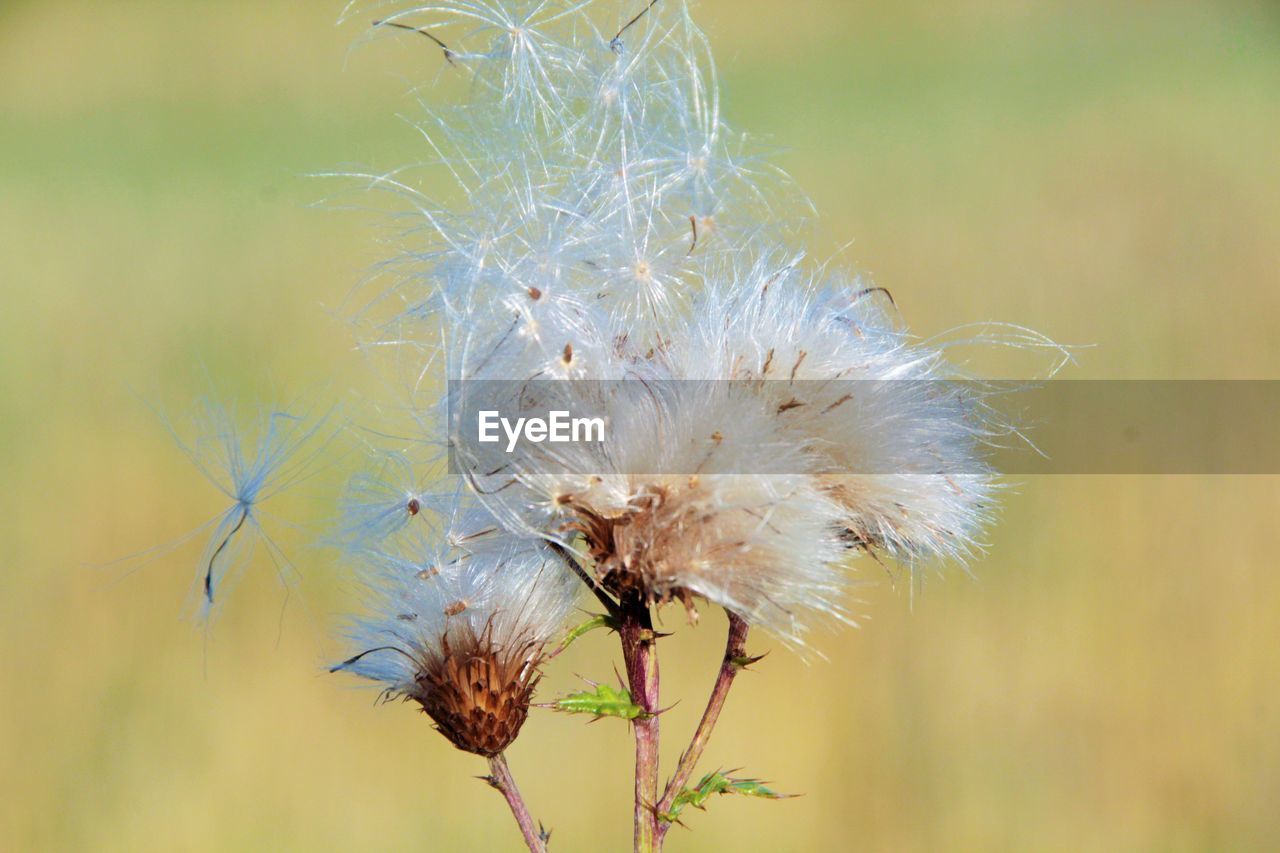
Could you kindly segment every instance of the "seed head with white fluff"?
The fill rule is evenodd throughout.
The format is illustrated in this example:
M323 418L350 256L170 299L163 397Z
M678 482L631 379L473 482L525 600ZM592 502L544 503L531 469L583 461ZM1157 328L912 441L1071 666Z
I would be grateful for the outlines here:
M557 555L536 540L521 542L500 534L482 511L471 511L451 521L444 545L433 546L417 536L408 536L392 550L379 549L361 554L360 572L370 592L367 612L352 621L348 642L357 653L335 667L383 684L388 696L399 696L419 703L440 731L459 749L486 756L499 754L516 738L526 717L549 645L555 638L582 588Z
M501 466L461 458L470 486L506 533L580 547L599 583L616 594L635 590L648 602L707 600L799 644L813 614L846 618L842 600L857 553L875 550L908 562L971 554L990 512L995 480L977 452L994 429L989 411L938 379L956 378L940 352L907 335L883 290L809 266L794 245L808 201L721 119L715 70L705 39L681 0L644 4L534 0L445 0L429 5L376 4L383 21L427 31L443 48L449 71L473 76L465 106L432 110L423 127L436 161L467 195L463 209L432 199L401 176L376 182L409 199L424 243L405 253L409 274L392 294L406 314L440 312L444 377L453 380L571 380L555 397L567 407L603 410L611 427L607 446L546 447ZM591 380L659 386L706 382L706 394L602 392ZM454 450L466 443L457 423L447 423Z

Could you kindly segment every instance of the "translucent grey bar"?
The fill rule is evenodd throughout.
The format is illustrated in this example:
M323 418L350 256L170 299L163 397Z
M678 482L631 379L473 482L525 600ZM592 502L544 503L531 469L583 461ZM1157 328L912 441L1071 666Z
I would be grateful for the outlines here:
M1041 382L932 380L722 381L624 379L610 380L451 380L448 390L450 472L484 478L554 474L798 474L821 468L822 473L856 475L925 474L1280 474L1280 380L1054 380ZM603 442L533 442L522 436L510 450L502 427L499 442L479 442L479 413L499 411L512 425L520 418L546 418L551 411L563 411L572 419L602 419L606 426ZM774 440L757 442L752 453L739 452L762 423L779 426Z

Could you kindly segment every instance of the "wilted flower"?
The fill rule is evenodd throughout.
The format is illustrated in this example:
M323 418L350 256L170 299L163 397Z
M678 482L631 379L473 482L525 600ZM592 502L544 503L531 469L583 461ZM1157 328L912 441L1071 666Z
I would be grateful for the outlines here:
M844 617L841 600L850 561L858 551L878 550L904 560L966 555L987 516L995 476L981 459L982 442L1001 430L991 411L964 386L944 381L955 376L937 351L914 342L877 303L887 297L854 283L817 285L801 279L793 261L760 262L746 269L722 268L703 287L688 318L672 317L670 340L640 351L628 335L614 334L611 345L587 334L588 346L572 350L596 382L548 382L549 370L511 356L523 345L511 336L503 338L454 401L453 439L479 497L509 529L529 535L581 537L601 584L615 594L636 593L646 602L707 600L801 643L808 611ZM515 458L467 457L476 447L467 414L479 408L510 411L559 409L599 414L610 427L607 443L530 446Z
M428 244L404 256L414 271L399 294L417 312L423 305L442 312L445 376L453 380L705 382L705 392L640 395L575 386L553 393L571 411L584 406L604 412L611 427L607 445L543 448L508 464L463 464L481 501L511 536L581 542L599 582L614 593L637 592L647 602L708 600L800 643L809 611L843 618L842 592L857 552L874 549L907 561L970 553L989 511L994 480L976 452L994 431L988 410L938 380L955 378L938 350L917 344L901 327L884 292L855 280L804 271L804 257L788 247L806 201L721 121L715 73L704 39L681 2L651 4L449 1L396 8L396 23L425 28L481 83L464 109L436 110L422 130L470 200L470 211L447 210L397 178L393 186L425 221ZM450 423L455 451L467 442Z
M387 696L399 696L418 702L440 730L459 749L485 756L498 755L513 741L524 723L549 642L555 637L582 587L557 555L538 542L517 542L497 534L493 523L477 512L467 512L450 521L446 543L435 547L412 535L394 551L364 552L360 573L371 593L368 613L355 619L349 637L357 653L336 667L384 684Z

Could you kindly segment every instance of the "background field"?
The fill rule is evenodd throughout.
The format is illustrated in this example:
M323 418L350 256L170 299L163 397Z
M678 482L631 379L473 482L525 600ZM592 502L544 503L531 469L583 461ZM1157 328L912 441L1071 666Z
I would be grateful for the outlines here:
M515 848L502 802L477 780L482 763L447 746L409 706L372 707L373 694L321 669L336 651L326 632L345 596L323 554L293 553L308 580L287 605L268 565L246 578L210 640L180 620L197 555L182 550L129 575L88 565L172 539L219 509L218 497L186 464L143 401L181 404L207 389L199 365L242 400L360 380L363 370L341 318L341 297L384 253L366 216L311 208L330 188L302 175L354 163L384 170L416 157L418 139L395 114L414 112L406 90L438 73L439 57L399 39L348 51L361 27L333 25L341 4L307 0L0 2L0 814L0 849L137 850L433 850ZM701 16L717 47L731 122L767 137L822 211L814 248L820 257L856 237L844 258L892 290L913 328L925 335L978 319L1015 320L1067 343L1090 343L1070 377L1274 378L1280 367L1280 11L1268 3L907 2L704 0ZM973 579L953 569L913 586L866 561L862 628L818 640L828 659L805 665L779 648L737 686L705 764L744 768L804 797L779 803L723 800L671 835L670 850L1222 850L1280 845L1280 575L1276 571L1280 482L1275 478L1056 477L1017 482ZM591 726L538 713L512 752L512 764L536 813L554 827L556 850L620 850L627 844L629 733L611 720ZM663 648L666 695L685 698L664 721L670 752L696 718L721 641L721 623L711 618ZM603 636L570 654L546 692L611 670Z

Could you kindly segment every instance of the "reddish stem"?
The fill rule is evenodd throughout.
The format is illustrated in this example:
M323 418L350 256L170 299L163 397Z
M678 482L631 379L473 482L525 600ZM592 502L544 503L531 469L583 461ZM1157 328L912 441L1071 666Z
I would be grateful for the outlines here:
M658 797L659 753L659 677L656 642L649 608L637 594L622 598L620 605L619 632L621 638L624 660L632 699L643 711L642 715L633 721L636 760L634 798L634 830L633 841L635 853L648 853L659 849L659 832L654 807Z
M706 708L689 745L681 756L675 772L665 789L663 796L655 810L655 817L670 812L675 799L688 783L703 753L723 707L735 676L744 665L746 640L750 628L744 619L726 610L729 622L725 653ZM656 829L656 837L659 848L672 823L658 819Z
M499 754L489 758L490 775L487 780L495 788L503 794L519 826L525 842L532 853L546 853L545 839L531 816L527 807L523 800L503 754Z

